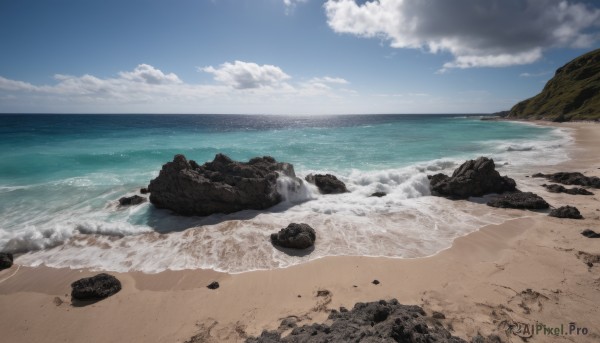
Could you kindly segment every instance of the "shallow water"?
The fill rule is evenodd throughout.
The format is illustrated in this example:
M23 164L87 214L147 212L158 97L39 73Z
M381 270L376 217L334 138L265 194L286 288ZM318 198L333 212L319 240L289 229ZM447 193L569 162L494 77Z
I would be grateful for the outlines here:
M0 249L24 253L17 259L21 264L96 268L109 270L156 272L167 269L209 268L222 271L233 272L284 267L321 257L335 255L414 257L430 255L448 247L453 239L490 223L499 223L506 219L490 210L477 208L477 215L472 215L475 204L456 205L443 199L429 196L427 174L450 171L463 161L483 155L493 158L504 173L534 164L554 164L566 160L566 148L571 141L566 131L527 124L483 121L478 118L452 115L382 115L313 117L190 115L0 115ZM299 194L287 193L285 202L265 211L244 211L229 215L215 215L203 218L173 216L168 211L156 210L149 204L120 209L115 200L124 195L133 194L157 175L161 166L179 152L201 163L212 159L218 151L240 161L265 154L295 165L296 173L302 177L312 172L330 172L339 176L352 192L340 195L321 195L309 184ZM305 256L290 256L272 247L268 241L269 234L293 221L310 223L318 232L318 244L313 252ZM383 198L368 197L375 190L389 193ZM286 190L285 179L281 179L281 189Z

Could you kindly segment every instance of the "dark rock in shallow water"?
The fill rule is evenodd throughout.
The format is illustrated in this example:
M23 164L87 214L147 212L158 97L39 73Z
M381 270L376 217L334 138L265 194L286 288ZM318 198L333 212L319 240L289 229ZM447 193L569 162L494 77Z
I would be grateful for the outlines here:
M546 188L549 192L556 193L565 193L573 195L594 195L594 193L590 192L583 188L572 188L568 189L561 185L557 184L550 184L552 185L543 184L542 186Z
M141 194L145 194L149 193L148 189L146 188L141 188L140 191Z
M1 270L9 268L13 265L13 255L10 253L6 253L2 252L1 254L0 252L0 270Z
M102 299L115 294L121 290L121 284L119 280L113 276L103 273L87 278L83 278L74 282L71 284L72 290L71 294L72 298L79 300L93 300Z
M478 159L467 161L454 171L453 175L449 177L443 174L437 174L429 177L432 194L435 195L456 198L467 198L473 196L481 196L491 193L500 193L516 190L516 184L514 180L505 176L501 176L495 169L495 165L493 160L485 157L479 157Z
M212 290L217 289L220 287L219 283L215 281L211 283L206 287Z
M387 193L383 192L377 192L373 193L369 196L374 197L382 197L387 195Z
M546 174L538 173L533 175L533 177L543 177L553 182L559 183L567 185L575 185L591 187L596 188L600 188L600 178L596 176L588 177L578 172L559 172L552 174Z
M143 197L136 195L132 195L134 196L127 197L123 197L119 199L119 204L122 206L127 206L140 204L148 200L144 197Z
M595 232L595 231L588 229L585 230L581 232L581 234L586 237L589 238L600 238L600 234Z
M338 179L334 175L328 174L318 174L314 175L310 174L305 177L305 179L307 182L315 184L319 190L323 194L331 194L344 193L348 191L344 183Z
M300 249L305 249L313 246L316 239L316 234L313 228L306 224L291 223L287 227L282 229L277 233L271 234L271 242L275 245L287 248Z
M526 209L545 209L549 208L549 204L542 198L536 194L529 192L520 192L516 193L512 193L501 195L492 200L487 203L488 206L503 208Z
M549 214L549 216L554 217L560 218L579 219L583 219L579 211L576 207L568 206L563 206L552 210Z
M277 180L280 174L296 179L299 184L303 181L296 178L292 164L277 162L274 158L266 156L253 158L247 163L237 162L222 154L217 154L212 162L208 162L201 166L194 161L189 161L182 155L176 155L173 161L165 164L160 172L159 176L150 182L148 189L151 194L149 199L156 207L169 209L179 214L205 216L217 213L230 213L250 209L259 210L271 207L280 202L282 198L277 189Z
M281 337L282 331L263 331L259 337L251 337L246 340L247 343L272 343L285 342L289 343L304 342L308 343L327 342L380 342L384 343L401 342L421 342L460 343L467 342L459 338L451 335L449 331L440 325L431 324L431 318L427 316L420 306L400 305L396 299L388 301L381 300L377 302L363 303L357 303L351 311L335 311L330 314L328 320L332 324L316 324L297 326L285 337Z

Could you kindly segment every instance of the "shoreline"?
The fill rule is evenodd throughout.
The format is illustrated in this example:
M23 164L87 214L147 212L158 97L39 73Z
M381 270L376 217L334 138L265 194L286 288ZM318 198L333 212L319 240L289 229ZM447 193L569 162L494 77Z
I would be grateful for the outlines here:
M578 234L584 229L597 227L600 213L597 197L547 193L541 186L543 179L527 179L524 188L533 189L554 206L573 205L579 208L586 220L555 219L542 215L532 215L485 227L455 239L450 247L431 256L409 259L378 257L325 257L287 268L230 274L206 270L167 271L156 274L144 274L140 272L114 273L123 283L123 290L112 297L84 307L70 306L70 283L79 278L96 274L86 270L55 269L46 267L21 267L13 277L16 267L0 272L0 306L12 310L0 313L0 329L10 342L51 341L75 341L104 342L115 341L182 342L195 335L204 333L208 341L242 342L245 335L257 336L264 329L276 329L281 318L291 315L298 316L302 324L326 319L324 308L352 307L353 303L396 298L403 304L419 304L428 312L439 311L445 314L444 326L452 326L454 335L469 339L479 333L486 335L494 333L506 338L499 325L504 319L529 323L541 322L550 326L576 322L591 332L585 336L562 336L555 339L564 341L591 342L600 339L600 325L594 321L599 312L594 305L600 303L600 274L597 267L588 268L576 255L578 251L600 253L593 241ZM570 149L571 160L539 171L587 171L587 175L600 175L600 159L594 149L600 145L600 127L586 123L543 123L542 125L574 128L575 145ZM321 298L314 296L319 289L328 289L333 296ZM222 286L213 292L204 286L217 280ZM535 335L530 341L546 342L548 337ZM381 284L370 284L376 278Z

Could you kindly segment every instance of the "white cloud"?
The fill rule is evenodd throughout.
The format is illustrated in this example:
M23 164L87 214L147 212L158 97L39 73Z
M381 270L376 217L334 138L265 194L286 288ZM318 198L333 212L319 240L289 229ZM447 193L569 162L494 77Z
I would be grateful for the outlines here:
M41 85L0 77L0 112L7 112L122 113L130 112L145 113L281 113L333 112L330 106L338 107L346 105L340 99L341 95L347 94L349 90L336 88L347 83L342 77L316 77L307 82L299 82L293 83L291 77L276 66L237 61L233 63L224 63L218 68L208 67L199 69L214 74L216 83L204 84L186 83L173 73L165 73L151 65L141 64L131 71L118 72L115 77L103 78L87 74L79 76L55 74L53 84Z
M326 77L316 77L310 80L310 82L318 83L322 83L341 84L346 84L350 83L346 80L342 78L325 76Z
M572 2L557 0L376 0L358 4L353 0L327 0L324 5L329 25L335 32L346 33L368 38L379 38L389 41L391 47L402 48L424 49L432 53L448 52L454 56L455 60L444 64L442 71L451 68L494 67L527 64L537 61L542 57L543 50L552 47L588 47L599 39L598 28L600 24L600 10L580 2Z
M141 82L151 84L175 84L182 83L178 76L172 73L166 74L150 65L146 64L140 64L131 72L122 72L118 74L124 79L137 82Z
M540 77L548 75L552 73L552 71L542 71L544 72L533 73L525 72L520 74L519 76L522 77Z
M285 80L290 79L290 76L285 73L278 67L271 65L259 65L255 63L236 61L233 63L226 62L217 68L210 66L199 69L202 71L213 74L215 80L233 88L238 89L253 89L267 87L274 87L281 86Z
M283 0L284 5L286 6L286 10L285 13L287 14L291 14L297 5L301 3L305 3L309 0Z

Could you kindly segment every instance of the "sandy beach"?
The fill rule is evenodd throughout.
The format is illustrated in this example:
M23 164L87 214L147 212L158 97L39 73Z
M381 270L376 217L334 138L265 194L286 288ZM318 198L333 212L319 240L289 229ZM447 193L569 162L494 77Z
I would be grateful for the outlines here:
M301 324L326 321L329 310L342 306L350 308L357 302L396 298L400 303L421 305L428 314L435 310L444 313L443 324L456 336L469 340L478 335L496 334L504 341L522 341L516 334L506 332L508 323L536 324L567 329L570 323L586 330L587 334L554 336L541 333L531 335L530 342L600 342L600 266L586 264L586 254L600 255L600 240L586 238L579 233L585 229L600 231L600 195L587 196L550 193L540 185L548 181L540 178L516 178L519 189L536 192L554 207L565 205L577 206L585 220L556 219L541 212L496 209L519 218L486 227L455 240L452 247L431 257L412 259L357 257L328 257L284 269L233 274L218 273L211 270L169 271L156 274L130 273L111 273L121 280L124 289L115 295L93 304L72 304L70 283L80 278L97 274L87 270L55 269L44 267L31 268L16 265L0 272L0 330L4 342L184 342L194 338L193 342L242 342L246 337L259 335L262 330L276 329L283 318L296 315ZM537 172L579 171L588 176L600 176L600 124L579 123L544 124L572 128L575 142L569 153L571 160L563 164L542 168ZM217 280L221 288L212 291L205 286ZM329 290L328 296L316 296L318 290ZM452 205L460 207L460 200Z

